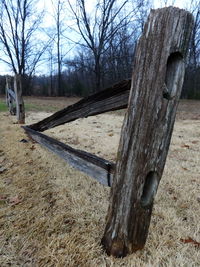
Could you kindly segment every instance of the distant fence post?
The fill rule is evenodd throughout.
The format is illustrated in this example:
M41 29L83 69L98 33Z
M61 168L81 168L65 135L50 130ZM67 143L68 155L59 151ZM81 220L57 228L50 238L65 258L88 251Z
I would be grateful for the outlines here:
M6 87L5 89L6 93L5 91L6 95L6 103L9 109L10 114L12 115L16 115L16 109L14 105L15 99L10 93L12 91L11 78L12 77L6 76ZM14 92L13 93L14 95Z
M19 124L24 124L25 122L25 111L24 104L22 96L22 79L21 75L15 75L14 78L14 87L16 99L16 110L17 120Z
M181 92L183 82L185 67L185 62L188 49L189 41L193 25L193 16L188 12L177 8L169 7L151 11L143 33L138 43L133 66L132 83L127 113L123 124L116 166L111 193L110 203L106 220L106 227L102 240L102 244L108 254L118 257L122 257L144 247L148 233L154 199L164 168L171 138L178 102Z

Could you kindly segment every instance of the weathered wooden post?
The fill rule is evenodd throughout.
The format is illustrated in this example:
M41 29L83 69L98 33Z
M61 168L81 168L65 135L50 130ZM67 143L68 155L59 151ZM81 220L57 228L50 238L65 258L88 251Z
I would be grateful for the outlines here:
M17 120L19 124L24 124L25 122L25 111L24 104L22 96L22 79L21 75L15 75L14 78L14 87L16 99L16 110Z
M173 128L178 101L180 96L183 82L185 67L185 63L191 31L193 26L193 19L190 13L177 8L170 7L151 11L143 33L138 43L135 55L131 89L129 100L128 109L124 122L119 146L118 155L111 193L110 203L106 220L106 227L102 240L102 244L108 254L118 257L122 257L144 247L148 233L154 197L156 193L163 171L168 151Z
M6 95L6 103L9 109L10 114L12 115L16 115L16 109L14 105L15 99L10 93L12 91L11 87L12 89L11 82L11 77L7 76L6 77L6 87L5 89L6 93L5 91ZM14 95L14 92L13 93Z

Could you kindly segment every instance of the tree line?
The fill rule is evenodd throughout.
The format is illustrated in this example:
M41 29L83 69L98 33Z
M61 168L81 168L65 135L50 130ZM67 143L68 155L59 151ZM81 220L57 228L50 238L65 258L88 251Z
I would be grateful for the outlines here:
M41 1L35 0L2 0L0 6L0 60L8 66L12 74L20 75L24 95L65 96L70 96L74 95L85 96L98 91L114 83L131 77L135 46L144 26L148 14L153 5L151 0L125 0L121 1L113 0L97 0L91 6L91 1L87 0L50 0L52 9L49 14L46 9L38 8ZM182 97L187 98L200 98L200 0L188 1L187 9L193 13L195 24L191 40ZM0 76L0 93L4 93L5 83L5 76ZM162 6L174 5L175 1L162 0ZM50 23L44 21L47 19Z

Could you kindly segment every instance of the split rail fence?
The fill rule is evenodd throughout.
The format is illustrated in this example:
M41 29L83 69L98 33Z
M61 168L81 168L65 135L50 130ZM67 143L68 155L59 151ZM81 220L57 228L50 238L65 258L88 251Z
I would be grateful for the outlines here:
M191 32L193 27L193 17L189 12L177 8L169 7L151 11L137 46L134 59L132 79L120 82L112 87L90 96L34 124L27 126L22 126L30 137L67 161L71 165L93 177L103 184L111 187L111 194L105 230L102 240L102 244L108 254L118 257L122 257L144 247L147 238L154 198L164 169L174 124L176 111L184 77L185 65ZM128 107L122 128L117 161L114 163L87 152L75 149L61 142L42 133L45 130L82 118Z

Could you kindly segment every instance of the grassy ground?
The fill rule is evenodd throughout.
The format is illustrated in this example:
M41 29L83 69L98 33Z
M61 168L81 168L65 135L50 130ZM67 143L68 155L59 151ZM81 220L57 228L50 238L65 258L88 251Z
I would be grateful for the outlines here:
M200 200L200 111L200 101L182 101L180 105L165 169L155 201L147 243L144 249L122 259L115 259L106 255L102 249L100 243L105 225L105 217L109 201L110 189L99 184L94 180L72 168L59 158L46 150L39 145L30 141L19 126L15 122L15 117L11 116L6 112L0 112L0 263L0 267L15 266L45 266L52 267L75 266L92 267L103 266L146 267L171 267L176 266L191 267L198 267L200 260L199 244L200 240L200 214L199 210ZM111 160L115 158L123 116L123 112L116 112L79 120L66 126L62 126L49 130L48 134L73 146L95 153ZM27 124L40 119L48 115L49 108L58 109L77 100L61 98L50 99L46 98L29 98L26 102L43 108L41 113L39 109L27 112ZM20 142L23 138L29 141L25 143Z
M70 104L74 103L80 99L74 97L68 98L61 97L59 98L41 97L24 97L25 107L26 112L33 111L37 112L38 111L54 112L58 110L59 109L63 108ZM3 111L7 111L7 107L5 102L5 98L4 96L0 96L0 112Z
M3 112L7 111L7 105L3 102L0 100L0 112L5 111Z
M28 111L40 111L42 110L42 107L41 106L30 103L31 104L27 103L25 105L25 110ZM8 110L8 108L5 102L5 101L0 100L0 112L4 112ZM50 111L54 111L55 109L54 107L50 107L49 110ZM47 111L46 110L48 109L44 108L43 110Z

